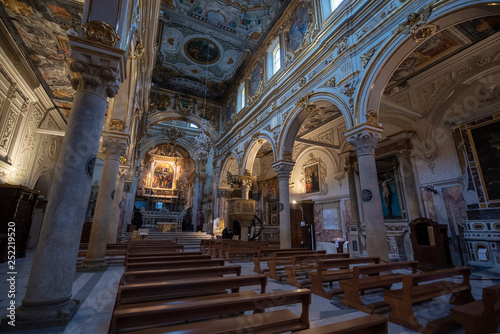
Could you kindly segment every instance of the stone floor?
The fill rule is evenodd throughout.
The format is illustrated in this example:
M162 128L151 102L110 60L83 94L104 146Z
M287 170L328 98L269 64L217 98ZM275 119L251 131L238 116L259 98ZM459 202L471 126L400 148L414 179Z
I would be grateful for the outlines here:
M105 272L91 273L76 273L73 286L73 293L74 299L81 300L79 310L69 325L64 327L35 330L16 331L12 333L33 334L69 334L92 333L96 334L107 333L117 290L118 283L124 267L110 267ZM341 301L342 295L334 296L331 301L313 294L310 310L310 317L311 327L315 327L336 322L360 317L366 314L343 305ZM445 296L413 307L418 318L422 323L429 319L439 318L447 314L450 307ZM20 305L26 289L34 251L29 251L26 258L18 259L16 263L16 306ZM2 319L7 313L7 308L10 300L7 296L8 286L7 264L3 262L0 266L0 315ZM483 287L500 283L500 279L475 275L471 281L473 294L476 299L480 299ZM292 286L269 278L267 288L267 292L296 289ZM415 332L389 322L389 333L394 334L411 333ZM363 300L368 303L382 300L381 294L374 292L365 294ZM242 268L242 274L253 274L253 264L249 262L241 262ZM464 333L462 327L448 333L454 334ZM300 314L300 306L295 306L291 309ZM388 315L388 310L381 310L381 314ZM242 290L252 289L252 286Z

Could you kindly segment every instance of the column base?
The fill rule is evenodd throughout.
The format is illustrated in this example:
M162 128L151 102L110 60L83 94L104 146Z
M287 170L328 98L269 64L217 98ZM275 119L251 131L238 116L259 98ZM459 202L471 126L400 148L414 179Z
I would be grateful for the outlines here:
M84 259L84 262L78 265L77 266L76 270L78 271L76 272L87 272L106 271L109 266L109 265L106 261L106 259L90 260Z
M68 325L77 311L81 301L70 299L63 302L31 305L23 304L13 312L2 319L0 326L0 331L15 331L22 330L64 326Z

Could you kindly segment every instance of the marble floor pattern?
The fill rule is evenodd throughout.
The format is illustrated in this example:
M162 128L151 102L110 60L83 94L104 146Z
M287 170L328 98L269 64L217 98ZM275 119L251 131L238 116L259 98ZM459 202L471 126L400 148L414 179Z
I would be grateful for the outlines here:
M62 327L32 330L14 331L9 333L36 334L70 334L91 333L96 334L107 333L114 304L118 284L123 271L122 265L108 268L105 272L87 273L76 273L73 285L73 298L81 301L77 313L68 326ZM309 315L312 328L345 320L361 317L367 314L341 304L342 295L334 296L331 301L313 294ZM413 306L418 319L423 323L428 319L434 319L446 315L451 307L448 303L448 298L444 296L422 304ZM16 260L16 306L20 306L27 286L34 251L30 250L25 258ZM7 308L9 301L7 296L8 286L7 264L3 262L0 266L0 315L2 319L7 313ZM471 281L473 297L480 300L483 287L500 283L500 279L478 275L474 275ZM266 291L268 292L284 290L291 290L296 288L283 282L279 282L269 278ZM389 333L394 334L417 333L389 322ZM367 293L362 299L368 303L375 302L383 299L379 293ZM242 275L248 275L253 274L253 264L249 262L238 262L242 267ZM302 308L298 305L290 308L299 315ZM465 332L462 328L458 328L448 333L457 334ZM241 290L260 289L256 286L243 288ZM381 314L387 316L389 310L381 310Z

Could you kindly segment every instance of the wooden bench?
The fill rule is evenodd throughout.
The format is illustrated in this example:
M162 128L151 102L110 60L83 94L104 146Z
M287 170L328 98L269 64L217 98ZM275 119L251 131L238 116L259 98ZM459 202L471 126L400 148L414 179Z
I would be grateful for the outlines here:
M224 266L224 260L218 260L209 259L207 260L186 260L163 262L157 262L135 263L130 263L125 266L125 272L134 271L152 270L165 269L186 268L197 267L220 266Z
M226 261L231 261L236 258L244 259L248 259L248 258L252 259L257 254L259 250L269 248L269 244L265 242L260 242L250 241L246 242L241 240L240 242L236 243L223 244L221 248L222 256Z
M446 317L430 321L424 326L420 324L413 311L413 304L429 300L433 298L445 295L452 294L449 300L450 304L459 305L465 304L474 301L471 292L471 288L469 278L471 271L470 267L458 267L403 276L403 285L402 289L387 291L383 292L384 299L392 307L387 320L419 332L431 333L449 328L454 322L451 316ZM463 278L461 283L456 283L441 279L454 276L461 275ZM434 281L434 282L423 284L420 283Z
M155 246L133 247L129 247L127 251L128 254L148 256L148 255L161 254L165 254L171 252L182 252L185 246L181 245L173 244L171 245Z
M389 273L381 274L381 273L393 270L404 269L411 269L412 273L416 273L418 265L418 261L405 261L385 264L381 264L361 266L357 266L353 267L352 272L353 278L339 281L340 288L344 293L343 304L367 313L372 313L376 309L387 305L384 301L365 305L360 298L360 293L365 290L379 288L390 288L395 283L401 282L404 275L399 273ZM371 275L367 277L362 277L362 275Z
M277 280L281 280L281 278L286 277L285 266L291 265L293 260L293 256L298 255L307 255L322 254L326 254L326 250L318 250L314 251L310 250L302 250L298 251L277 252L273 253L273 259L267 263L269 271L269 277Z
M295 334L387 334L388 330L387 319L381 315L375 314L344 321L334 323L301 331L295 332Z
M320 260L335 259L344 259L349 258L349 253L337 253L333 254L325 254L303 255L294 255L292 258L292 264L284 267L286 274L286 283L296 287L301 288L306 284L312 283L307 277L308 273L316 270L318 261Z
M455 321L464 327L466 331L466 334L484 334L497 332L498 324L498 318L500 314L500 285L495 285L493 286L483 288L482 299L477 301L476 301L452 308L451 313Z
M154 256L138 256L128 257L126 263L131 263L152 262L160 262L177 261L194 260L211 259L211 256L207 255L191 255L188 253L181 253L183 254L187 254L181 257L179 256L166 255Z
M123 285L119 286L117 296L117 308L120 309L119 305L137 303L141 303L159 301L161 303L165 300L224 293L229 289L234 293L239 292L240 287L245 286L260 285L261 293L265 293L267 279L266 275L247 275L243 276L193 278L189 279L137 284Z
M274 260L273 259L273 255L275 252L294 251L302 251L306 249L302 248L287 248L283 249L277 248L266 248L262 249L259 249L256 256L253 257L252 261L254 264L254 272L262 274L267 272L269 268L262 269L260 264L266 262Z
M228 266L204 267L177 269L167 269L153 270L139 271L125 272L122 277L121 284L133 284L151 282L159 282L169 280L196 278L230 275L241 276L241 265L226 265Z
M238 298L222 295L213 298L183 303L142 308L137 308L122 310L116 310L113 315L109 330L110 334L127 332L144 334L153 333L188 333L192 334L221 333L278 333L301 330L309 328L309 308L311 300L310 291L300 290L244 295ZM299 303L303 306L300 317L288 309L283 309L266 312L266 308L284 306ZM206 320L202 322L186 323L178 325L173 324L197 320L214 318L221 316L226 318ZM242 313L253 310L254 314L226 317Z
M379 264L379 257L361 257L359 258L323 260L319 260L317 263L317 269L314 271L309 273L308 277L311 282L311 292L325 298L329 299L334 295L342 293L342 290L338 289L334 290L326 291L323 284L329 282L331 287L333 281L339 281L343 279L351 279L353 276L353 269L348 267L353 265L366 263L369 264Z

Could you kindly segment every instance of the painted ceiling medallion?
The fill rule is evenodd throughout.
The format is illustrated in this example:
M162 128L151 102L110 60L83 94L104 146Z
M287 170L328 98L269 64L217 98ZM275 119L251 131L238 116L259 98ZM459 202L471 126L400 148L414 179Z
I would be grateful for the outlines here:
M197 63L202 64L211 64L216 62L220 57L220 51L216 44L209 40L204 38L193 38L186 43L184 47L186 56L191 60Z

